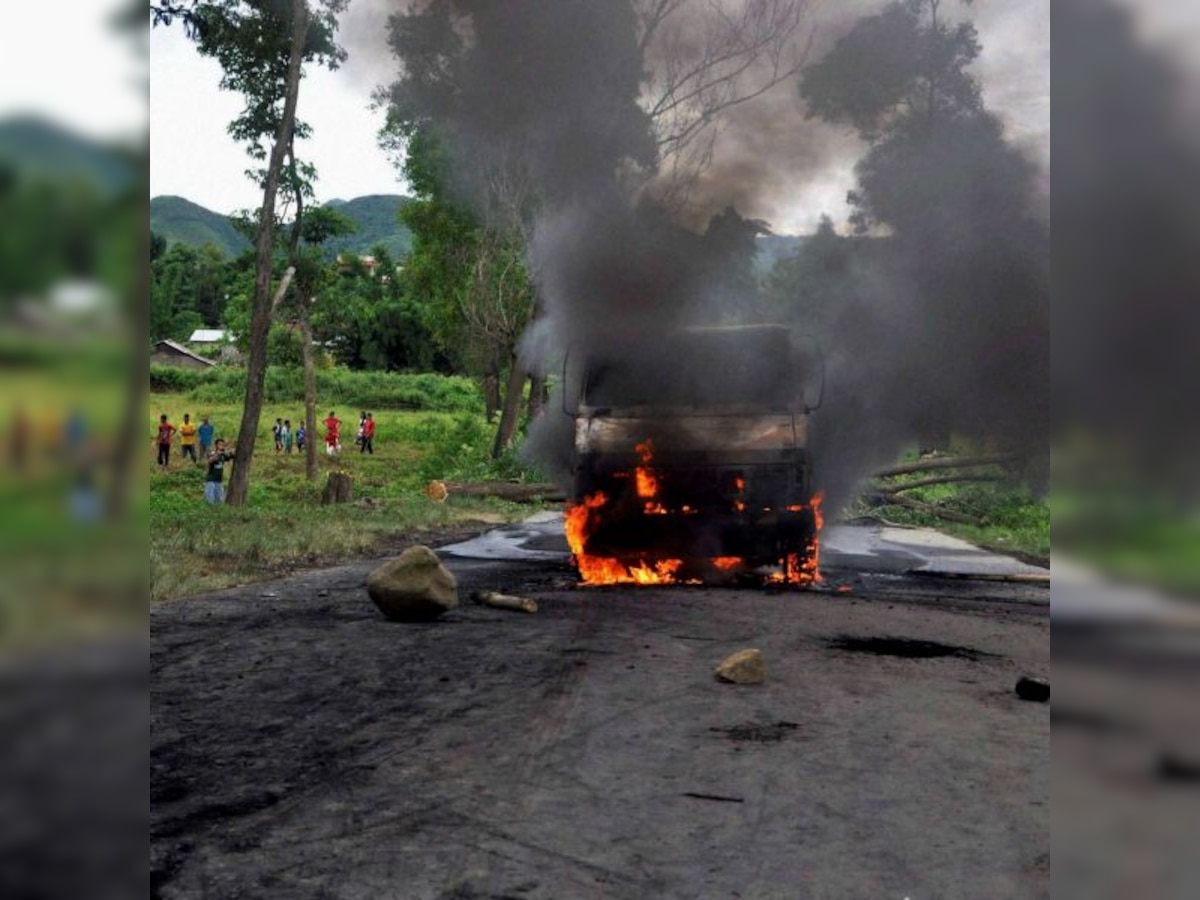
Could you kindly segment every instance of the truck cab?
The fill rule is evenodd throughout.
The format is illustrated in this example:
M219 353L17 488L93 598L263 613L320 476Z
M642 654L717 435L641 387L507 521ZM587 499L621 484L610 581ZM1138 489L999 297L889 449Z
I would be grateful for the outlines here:
M819 353L800 344L785 325L685 327L614 342L576 362L575 377L564 379L575 401L566 411L574 417L571 508L588 510L585 525L572 543L577 556L610 559L628 567L655 566L665 561L680 578L706 580L714 569L748 571L767 566L802 567L820 528L808 448L808 426L823 389Z

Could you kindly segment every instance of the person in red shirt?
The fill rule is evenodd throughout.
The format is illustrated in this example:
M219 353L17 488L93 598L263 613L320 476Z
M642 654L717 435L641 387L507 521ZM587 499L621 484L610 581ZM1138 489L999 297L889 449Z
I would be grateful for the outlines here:
M375 423L373 419L372 414L368 412L365 416L362 429L362 440L360 446L360 453L367 453L373 455L373 439L375 432Z
M167 414L161 414L157 434L157 464L165 470L169 464L169 456L173 433L177 428L169 423Z
M325 429L325 439L327 455L333 456L340 452L340 442L339 435L340 421L336 416L335 411L331 410L328 417L323 422Z

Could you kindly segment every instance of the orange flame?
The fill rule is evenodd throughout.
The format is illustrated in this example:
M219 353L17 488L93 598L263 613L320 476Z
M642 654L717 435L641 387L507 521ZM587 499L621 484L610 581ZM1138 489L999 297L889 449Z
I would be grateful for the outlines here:
M746 509L746 505L743 498L744 497L745 481L744 477L739 475L734 478L734 488L738 495L733 502L733 508L739 513L743 513Z
M603 512L610 500L604 492L597 492L586 497L582 503L569 506L566 512L566 534L574 562L584 583L591 585L627 584L658 585L682 583L678 575L685 564L681 559L648 560L644 558L636 564L627 564L615 558L593 556L584 552L587 540L603 520ZM780 560L781 571L766 578L769 583L803 586L823 583L819 567L820 532L825 525L821 507L822 496L819 492L810 502L815 528L813 537L803 553L793 553ZM714 568L724 571L731 571L747 564L741 557L716 557L707 560Z
M641 584L667 584L676 582L676 575L683 564L682 560L675 559L659 560L652 563L642 560L637 566L627 566L618 559L589 555L583 551L587 540L601 520L600 514L608 502L607 496L601 491L585 497L583 503L569 506L566 512L565 523L566 536L576 565L584 583L597 585L626 583Z
M823 583L823 578L819 569L820 543L820 533L824 526L824 519L821 507L823 495L819 492L809 501L814 520L814 531L812 539L802 554L788 554L783 561L783 568L779 574L771 576L768 580L774 583L783 583L802 586Z
M655 499L658 495L659 489L658 479L649 465L653 457L652 442L648 439L634 447L638 454L642 465L635 468L635 484L637 496L644 501L643 507L646 514L665 515L669 511Z

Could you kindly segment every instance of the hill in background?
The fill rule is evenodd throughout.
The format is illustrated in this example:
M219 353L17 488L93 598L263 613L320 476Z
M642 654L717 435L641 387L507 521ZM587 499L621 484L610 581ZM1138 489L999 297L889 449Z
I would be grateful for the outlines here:
M374 194L348 200L334 199L325 203L356 222L358 230L350 235L330 240L327 245L332 254L349 252L367 256L375 246L382 244L394 259L403 259L411 251L412 235L398 220L398 211L411 199L402 195ZM167 238L168 243L179 242L198 247L210 242L218 246L229 256L237 256L251 245L229 222L227 217L181 197L159 196L150 200L151 230ZM764 235L757 238L756 274L762 277L768 274L778 260L795 256L806 237L799 235Z
M349 252L367 256L376 245L382 244L395 259L406 257L411 248L411 235L398 219L398 210L409 198L399 195L369 195L348 200L333 200L326 204L356 222L358 229L350 235L328 241L330 253ZM212 242L230 256L235 256L250 248L250 243L230 224L228 217L181 197L159 196L150 200L151 230L167 239L168 243L178 242L198 247Z
M398 220L399 209L411 199L402 195L365 195L351 200L332 200L325 204L358 223L358 230L353 234L327 242L327 246L333 251L339 253L347 251L361 255L368 254L376 244L383 244L394 260L406 257L412 249L412 235Z
M12 169L18 177L80 182L89 184L102 195L110 197L133 186L136 175L135 163L132 157L123 153L119 148L90 140L35 114L0 118L0 165Z
M209 243L214 244L230 257L236 256L251 246L250 242L234 228L227 216L217 213L181 197L173 196L161 196L150 199L150 226L152 231L165 237L168 243L183 243L197 248Z

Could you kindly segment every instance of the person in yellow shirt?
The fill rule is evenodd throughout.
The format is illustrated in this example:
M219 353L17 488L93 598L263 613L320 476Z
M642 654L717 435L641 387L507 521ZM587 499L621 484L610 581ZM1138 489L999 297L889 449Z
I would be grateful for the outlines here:
M196 452L198 426L190 418L190 414L185 414L182 423L179 428L180 441L182 456L185 459L190 457L195 465L200 465Z

